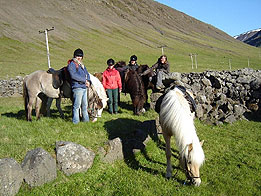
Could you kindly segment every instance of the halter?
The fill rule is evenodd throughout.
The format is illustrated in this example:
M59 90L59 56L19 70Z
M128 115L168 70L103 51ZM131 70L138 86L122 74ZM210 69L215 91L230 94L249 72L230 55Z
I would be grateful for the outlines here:
M189 162L187 158L183 158L185 159L185 172L187 176L189 179L190 180L200 178L200 176L193 176L193 174L190 168L189 170L187 165L192 163L190 162Z

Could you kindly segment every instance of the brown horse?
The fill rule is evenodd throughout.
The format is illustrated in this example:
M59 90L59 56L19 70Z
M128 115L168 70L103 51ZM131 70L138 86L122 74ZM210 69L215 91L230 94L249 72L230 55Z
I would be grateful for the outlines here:
M148 65L140 65L138 69L136 70L139 75L142 75L142 80L144 84L144 89L146 96L146 104L148 104L148 92L146 92L150 89L152 89L154 92L154 88L155 86L153 82L154 77L153 77L155 74L149 67ZM145 74L147 75L143 75L143 74L145 71L149 73ZM148 70L150 71L147 71Z
M126 74L125 75L125 86L126 92L128 92L130 94L134 108L133 111L135 115L140 115L143 110L144 102L145 104L146 97L144 89L144 85L142 80L141 78L136 71L131 70L127 70Z

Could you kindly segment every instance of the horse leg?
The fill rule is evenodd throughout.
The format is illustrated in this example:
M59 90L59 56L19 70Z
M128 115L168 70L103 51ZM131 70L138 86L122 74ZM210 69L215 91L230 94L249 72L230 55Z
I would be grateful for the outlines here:
M163 136L166 143L166 153L167 165L166 174L166 178L171 178L172 174L171 158L171 149L170 142L171 136L167 135L163 130Z
M29 100L27 106L27 121L32 121L32 113L33 105L35 101L36 97L29 97Z
M56 99L56 106L60 114L60 117L64 119L64 114L61 108L61 97L60 97Z
M40 112L42 101L37 95L36 100L36 107L35 105L36 119L39 120L40 118Z
M50 109L52 104L53 98L48 97L46 107L47 113L47 117L50 117L51 116L51 112Z

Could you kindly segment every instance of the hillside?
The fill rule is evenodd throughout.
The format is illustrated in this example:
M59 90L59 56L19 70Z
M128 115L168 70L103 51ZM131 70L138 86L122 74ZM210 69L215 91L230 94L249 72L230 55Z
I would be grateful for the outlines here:
M238 40L243 41L243 42L253 46L260 47L261 47L261 29L255 29L257 30L252 30L234 37L235 38Z
M161 46L165 46L164 51L168 56L172 66L172 71L190 71L191 63L189 54L194 53L198 54L199 71L207 69L227 69L228 59L233 59L234 68L241 68L246 66L245 62L247 57L251 57L252 68L256 68L260 65L260 61L257 50L238 41L213 26L203 23L198 20L176 10L151 0L80 0L72 1L68 0L58 1L53 1L27 0L26 3L14 0L0 0L0 47L1 51L0 62L0 66L3 68L0 77L28 74L34 70L46 68L46 52L44 35L37 32L54 26L55 30L49 33L49 41L51 57L51 63L54 68L59 68L65 65L67 61L71 56L74 49L80 47L86 52L85 64L90 64L89 69L90 72L99 71L103 71L106 60L111 57L117 60L128 60L130 55L137 54L140 63L145 63L150 65L155 62L158 56L161 55Z

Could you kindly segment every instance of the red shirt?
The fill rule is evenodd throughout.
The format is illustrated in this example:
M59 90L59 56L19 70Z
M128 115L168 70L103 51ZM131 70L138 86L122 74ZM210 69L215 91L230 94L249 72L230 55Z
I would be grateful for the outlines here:
M107 68L103 73L103 79L102 83L104 88L106 89L104 90L109 89L118 89L116 88L122 89L122 87L121 78L119 73L115 68L109 69L111 68Z

